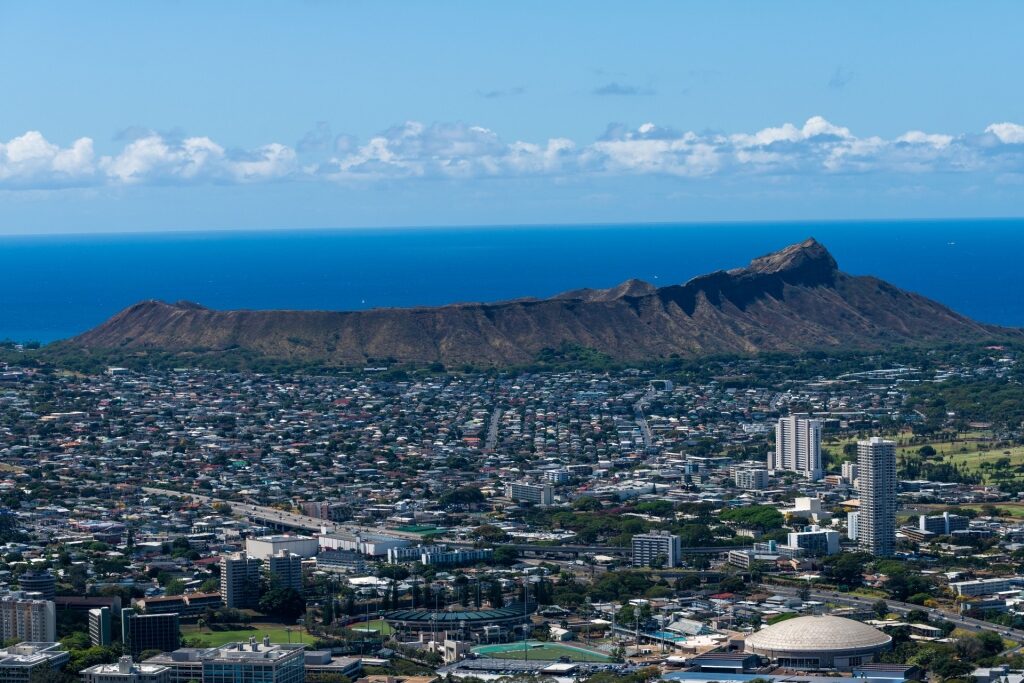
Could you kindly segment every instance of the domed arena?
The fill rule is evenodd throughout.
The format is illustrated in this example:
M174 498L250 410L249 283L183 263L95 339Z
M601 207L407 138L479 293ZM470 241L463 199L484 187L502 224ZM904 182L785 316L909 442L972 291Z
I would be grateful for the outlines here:
M879 630L861 622L841 617L823 615L795 617L769 626L748 636L745 642L745 650L768 658L780 666L798 669L847 669L877 660L879 653L889 648L892 638Z

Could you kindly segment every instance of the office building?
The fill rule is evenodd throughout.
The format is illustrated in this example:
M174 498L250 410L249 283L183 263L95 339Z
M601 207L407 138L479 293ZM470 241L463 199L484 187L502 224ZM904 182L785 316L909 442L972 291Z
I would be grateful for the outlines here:
M303 654L304 658L305 680L311 683L321 683L331 681L338 681L340 676L354 681L360 678L363 668L362 659L358 657L342 656L334 656L331 650L305 650Z
M272 587L291 588L301 593L303 588L302 579L302 557L287 550L282 550L269 558L266 564L268 571L268 585Z
M388 564L412 563L419 562L421 557L424 552L446 551L449 547L445 545L418 545L406 547L394 548L389 549L387 555Z
M457 566L489 561L493 555L493 549L458 549L442 547L436 547L429 549L424 549L418 561L425 566L429 565L438 566Z
M364 556L353 551L341 550L334 551L324 551L318 554L316 558L316 568L319 570L337 572L365 572L367 568L368 564Z
M632 539L632 566L643 567L658 566L669 568L678 566L681 560L682 552L681 540L679 536L671 534L666 531L656 531L648 533L634 535Z
M319 549L319 545L316 538L308 536L274 535L247 539L245 549L248 556L262 560L267 560L283 551L287 551L303 558L310 558L316 555Z
M953 582L948 585L956 592L957 596L968 597L987 595L992 595L1011 590L1013 584L1009 578L995 578L991 579L980 579L957 582Z
M161 614L145 615L136 613L134 608L123 608L121 614L122 638L125 650L134 658L138 658L143 651L150 650L158 650L167 652L177 649L180 645L180 637L179 616L175 614Z
M110 645L112 641L112 626L111 611L109 607L91 608L88 613L88 625L90 637L91 646L105 647Z
M768 456L768 469L773 472L784 471L797 472L813 482L820 479L823 473L821 461L821 420L795 416L779 418L776 427L776 439L775 450Z
M834 530L825 530L813 525L800 532L789 532L787 539L787 546L794 549L799 548L804 556L817 557L836 554L840 551L839 532Z
M18 580L20 591L28 593L39 593L41 598L47 600L53 600L55 597L55 577L49 571L28 571L21 575Z
M938 535L949 535L956 531L969 529L969 518L965 516L961 515L952 514L947 511L940 515L932 516L920 515L918 527L920 531L926 531Z
M0 640L7 641L16 639L20 641L49 643L56 641L56 616L55 605L53 601L30 598L25 593L16 592L0 597Z
M319 545L322 550L340 550L357 552L370 557L386 557L391 548L403 548L412 545L412 541L382 534L358 532L354 533L343 531L320 535L318 538Z
M52 680L48 677L63 667L70 660L70 653L63 649L61 644L56 642L23 642L0 650L0 681L7 683L27 683L45 680Z
M525 502L537 505L549 505L553 504L553 489L551 483L539 484L535 484L519 482L507 484L505 493L507 497L516 502Z
M262 560L249 556L244 552L221 556L220 562L221 574L220 578L221 598L224 606L239 609L254 608L258 606L261 589L261 573Z
M762 490L768 488L769 478L769 474L767 470L763 469L740 469L735 472L734 481L737 487L746 490Z
M571 475L569 471L564 469L557 470L549 470L544 473L544 480L556 485L568 483L571 479Z
M858 471L860 506L857 537L861 549L877 557L892 556L895 548L896 514L897 504L895 442L873 437L867 441L858 441Z
M54 600L57 611L65 610L86 613L91 609L105 606L111 609L112 618L116 619L120 612L122 606L122 602L120 596L74 596L58 595Z
M109 664L99 664L85 669L80 672L84 683L170 683L170 670L167 666L148 664L136 664L130 656L122 656L117 663Z
M350 516L350 510L349 506L341 503L331 502L311 501L309 502L303 502L301 506L303 513L308 516L333 522L338 522L343 521Z
M171 670L169 683L186 683L191 680L207 683L237 683L241 682L264 683L305 683L305 665L304 648L303 644L272 644L267 637L260 642L251 637L248 643L239 642L226 644L216 648L183 648L147 659L143 664L166 666Z
M163 596L145 597L134 601L134 605L146 614L175 613L182 617L200 615L209 610L214 610L224 606L219 592L213 593L200 593L196 592L174 596Z

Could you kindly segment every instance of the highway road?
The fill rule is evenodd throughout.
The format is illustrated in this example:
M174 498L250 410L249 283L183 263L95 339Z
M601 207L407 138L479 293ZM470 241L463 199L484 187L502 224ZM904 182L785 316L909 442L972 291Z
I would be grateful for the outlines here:
M640 427L642 436L644 440L645 447L649 448L653 446L653 435L644 413L644 405L648 403L657 394L653 390L649 390L634 404L635 420L636 424Z
M941 619L954 623L957 627L976 632L985 630L995 632L1018 643L1024 644L1024 630L1013 629L970 617L963 616L904 602L885 599L890 611L903 615L913 610L925 611L931 619ZM877 602L878 598L863 597L834 591L812 589L809 596L815 600L857 607L870 608ZM795 595L799 593L798 588L773 584L763 584L759 586L766 591L784 595ZM1021 649L1019 645L1010 651L1016 651Z
M259 506L220 499L200 494L148 487L141 487L148 494L194 499L207 504L226 503L231 507L234 514L248 518L255 521L319 534L324 527L328 533L345 531L352 532L386 534L390 536L415 541L422 541L422 535L384 528L350 524L339 524L318 518L280 510L272 507Z
M233 514L272 526L278 526L318 534L325 528L328 533L343 532L385 535L421 543L424 537L420 534L398 531L393 529L352 524L339 524L318 518L280 510L275 508L230 501L201 494L150 487L141 487L148 494L191 499L208 504L225 503L231 507ZM512 547L521 553L525 552L541 554L560 554L631 555L631 548L626 547L566 544L554 545L508 543L495 545ZM738 549L747 549L751 546L723 546L713 547L683 548L683 554L719 554ZM445 541L451 546L470 546L470 543Z
M496 544L512 547L519 551L560 554L566 553L575 554L618 555L631 555L631 547L562 544L558 545L522 544ZM722 554L734 550L749 550L752 546L735 546L682 547L682 555Z

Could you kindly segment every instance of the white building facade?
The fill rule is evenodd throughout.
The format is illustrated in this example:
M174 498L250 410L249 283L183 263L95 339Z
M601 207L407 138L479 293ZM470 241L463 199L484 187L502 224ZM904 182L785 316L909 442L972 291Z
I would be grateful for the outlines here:
M858 473L860 504L857 537L861 549L878 557L892 556L895 550L896 512L897 507L895 442L875 437L858 443Z
M790 471L798 473L812 481L820 479L823 473L821 458L821 424L820 420L797 416L779 418L776 427L776 440L775 451L768 456L768 469L773 472Z

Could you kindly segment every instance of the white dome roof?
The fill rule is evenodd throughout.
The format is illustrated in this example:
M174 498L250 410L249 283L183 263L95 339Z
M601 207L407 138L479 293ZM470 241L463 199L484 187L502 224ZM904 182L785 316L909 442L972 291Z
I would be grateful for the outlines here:
M747 637L746 646L757 651L839 651L878 648L889 644L892 640L890 636L864 623L841 617L823 615L821 616L805 616L789 619L767 627Z

